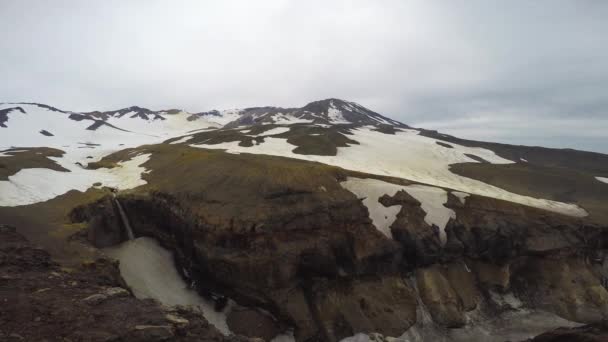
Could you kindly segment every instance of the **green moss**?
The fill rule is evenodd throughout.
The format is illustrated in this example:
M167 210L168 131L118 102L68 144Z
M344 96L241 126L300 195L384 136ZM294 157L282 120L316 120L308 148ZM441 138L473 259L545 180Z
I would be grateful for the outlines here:
M550 199L555 201L578 204L590 213L590 218L600 222L608 223L608 211L606 211L606 203L608 203L608 192L602 184L596 181L593 175L585 172L566 168L547 167L528 163L498 164L479 163L463 163L450 166L450 170L459 175L475 179L504 189L511 192L527 196Z
M2 151L10 156L0 157L1 162L0 167L0 181L10 179L8 178L23 169L34 168L45 168L57 171L68 172L70 171L62 167L49 157L61 157L64 153L64 151L52 148L40 147L38 148L19 148ZM20 152L10 152L12 151L22 151Z

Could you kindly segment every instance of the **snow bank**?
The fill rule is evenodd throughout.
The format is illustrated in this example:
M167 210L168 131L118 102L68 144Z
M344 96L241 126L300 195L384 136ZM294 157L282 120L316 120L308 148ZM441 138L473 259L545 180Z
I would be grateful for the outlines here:
M424 219L427 224L437 226L440 230L440 239L443 245L447 240L445 232L445 227L450 218L454 218L455 214L452 210L443 206L447 201L447 192L442 189L418 184L405 186L390 183L374 179L364 179L349 177L347 181L340 183L344 188L352 192L360 198L364 198L363 203L368 209L370 217L375 227L388 237L392 237L390 227L394 222L398 213L401 209L401 205L396 205L388 207L383 206L378 200L384 195L394 196L398 191L403 190L409 194L421 203L421 207L426 214Z
M167 306L174 306L178 305L198 307L206 319L225 335L230 334L226 319L228 308L221 312L216 312L212 303L199 296L194 290L190 289L175 268L172 253L160 246L156 240L145 237L141 237L134 240L127 241L118 246L105 249L105 253L119 261L119 267L122 276L137 298L152 298Z
M347 136L360 144L338 148L337 156L323 156L296 154L292 152L295 147L282 138L267 137L263 143L249 147L238 146L238 141L212 145L204 144L191 146L212 149L223 149L231 153L248 153L274 155L320 162L355 171L401 178L435 186L488 197L500 199L577 217L587 216L587 211L575 205L515 194L494 186L469 178L460 176L450 171L450 164L468 162L476 162L465 154L475 155L491 163L506 164L513 162L496 155L493 151L481 148L468 147L450 143L454 148L446 148L437 144L437 140L419 135L417 130L405 130L392 135L375 131L368 127L352 130L353 135Z

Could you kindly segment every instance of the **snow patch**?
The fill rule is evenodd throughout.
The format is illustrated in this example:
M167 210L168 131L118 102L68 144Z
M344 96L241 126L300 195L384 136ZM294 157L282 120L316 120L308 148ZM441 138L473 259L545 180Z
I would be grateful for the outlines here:
M462 204L464 205L466 201L466 198L470 196L470 194L458 191L452 191L451 193L458 198L461 203Z
M390 227L395 220L398 213L401 209L401 205L394 205L387 208L379 202L379 198L386 194L392 197L399 191L403 189L403 186L393 184L373 179L363 179L348 177L346 181L342 182L341 186L354 194L359 198L363 198L362 203L368 208L369 216L374 226L387 237L392 238Z
M290 131L290 127L276 127L257 135L258 136L266 136L277 135L285 133Z
M608 185L608 178L606 177L594 177L599 181L605 183L607 183Z
M437 226L440 230L440 240L444 245L447 240L445 232L445 227L450 218L454 218L455 214L452 210L443 206L447 201L447 192L439 188L417 184L404 186L390 183L374 179L364 179L349 177L347 181L340 183L344 188L352 192L360 198L364 198L363 203L368 209L370 217L375 227L387 237L392 237L390 227L394 222L398 213L401 209L400 205L386 207L379 202L379 198L386 194L392 197L400 190L404 190L414 198L421 203L421 207L426 214L424 219L427 224Z
M64 158L49 157L49 159L55 160L59 165L69 170L69 172L64 172L43 168L36 168L24 169L9 177L9 181L0 181L0 206L11 206L26 205L49 200L72 190L85 191L95 183L100 182L105 186L117 188L121 190L133 188L148 183L140 177L147 170L142 166L149 158L151 154L140 154L127 161L119 162L117 166L111 169L105 168L94 170L85 169L78 165Z

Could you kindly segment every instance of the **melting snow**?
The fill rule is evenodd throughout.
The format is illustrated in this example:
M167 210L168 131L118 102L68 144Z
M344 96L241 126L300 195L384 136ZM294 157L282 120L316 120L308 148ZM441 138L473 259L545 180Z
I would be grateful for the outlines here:
M594 177L599 181L605 183L607 183L608 185L608 178L604 177Z
M350 177L346 181L341 183L343 187L352 192L359 197L364 197L363 203L368 209L372 221L376 228L388 237L392 237L390 227L396 219L396 216L401 209L401 205L396 205L389 207L384 206L377 200L381 197L386 194L392 197L400 190L404 190L421 203L421 207L426 214L424 219L427 224L437 226L440 230L440 239L443 245L447 240L445 232L445 227L450 218L455 217L455 213L450 209L443 206L447 201L447 192L442 189L434 187L422 185L412 185L404 186L373 179L362 179Z
M214 149L224 149L231 153L249 153L274 155L315 161L355 171L402 178L435 186L518 203L568 215L580 217L588 215L585 210L575 205L515 194L480 181L457 175L449 170L450 164L468 162L477 162L464 154L472 154L478 156L491 163L500 164L512 163L512 161L497 156L493 151L481 148L475 148L452 144L453 148L447 149L436 144L437 140L419 135L417 130L405 130L392 135L375 131L367 127L353 130L349 138L358 141L359 145L340 147L336 156L324 156L295 154L291 151L297 146L289 144L286 139L269 137L263 143L250 147L238 146L239 141L208 145L191 145L195 147Z
M105 253L119 261L119 267L122 276L137 298L152 298L167 306L174 306L179 305L196 307L202 310L204 317L226 336L230 333L226 320L226 312L229 308L222 312L216 312L212 303L199 296L194 290L190 289L175 268L172 253L160 246L156 240L145 237L141 237L134 240L127 241L118 246L105 249Z

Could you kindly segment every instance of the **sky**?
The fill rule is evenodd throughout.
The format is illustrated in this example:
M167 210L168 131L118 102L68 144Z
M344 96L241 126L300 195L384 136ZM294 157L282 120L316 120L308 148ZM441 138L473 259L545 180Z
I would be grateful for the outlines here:
M255 0L189 1L121 0L91 1L1 0L0 13L0 102L34 101L73 111L108 110L137 105L154 109L181 108L190 111L265 106L299 107L317 99L338 98L349 100L410 125L431 129L465 138L528 145L584 149L608 154L608 0L508 0L351 0L319 1Z

